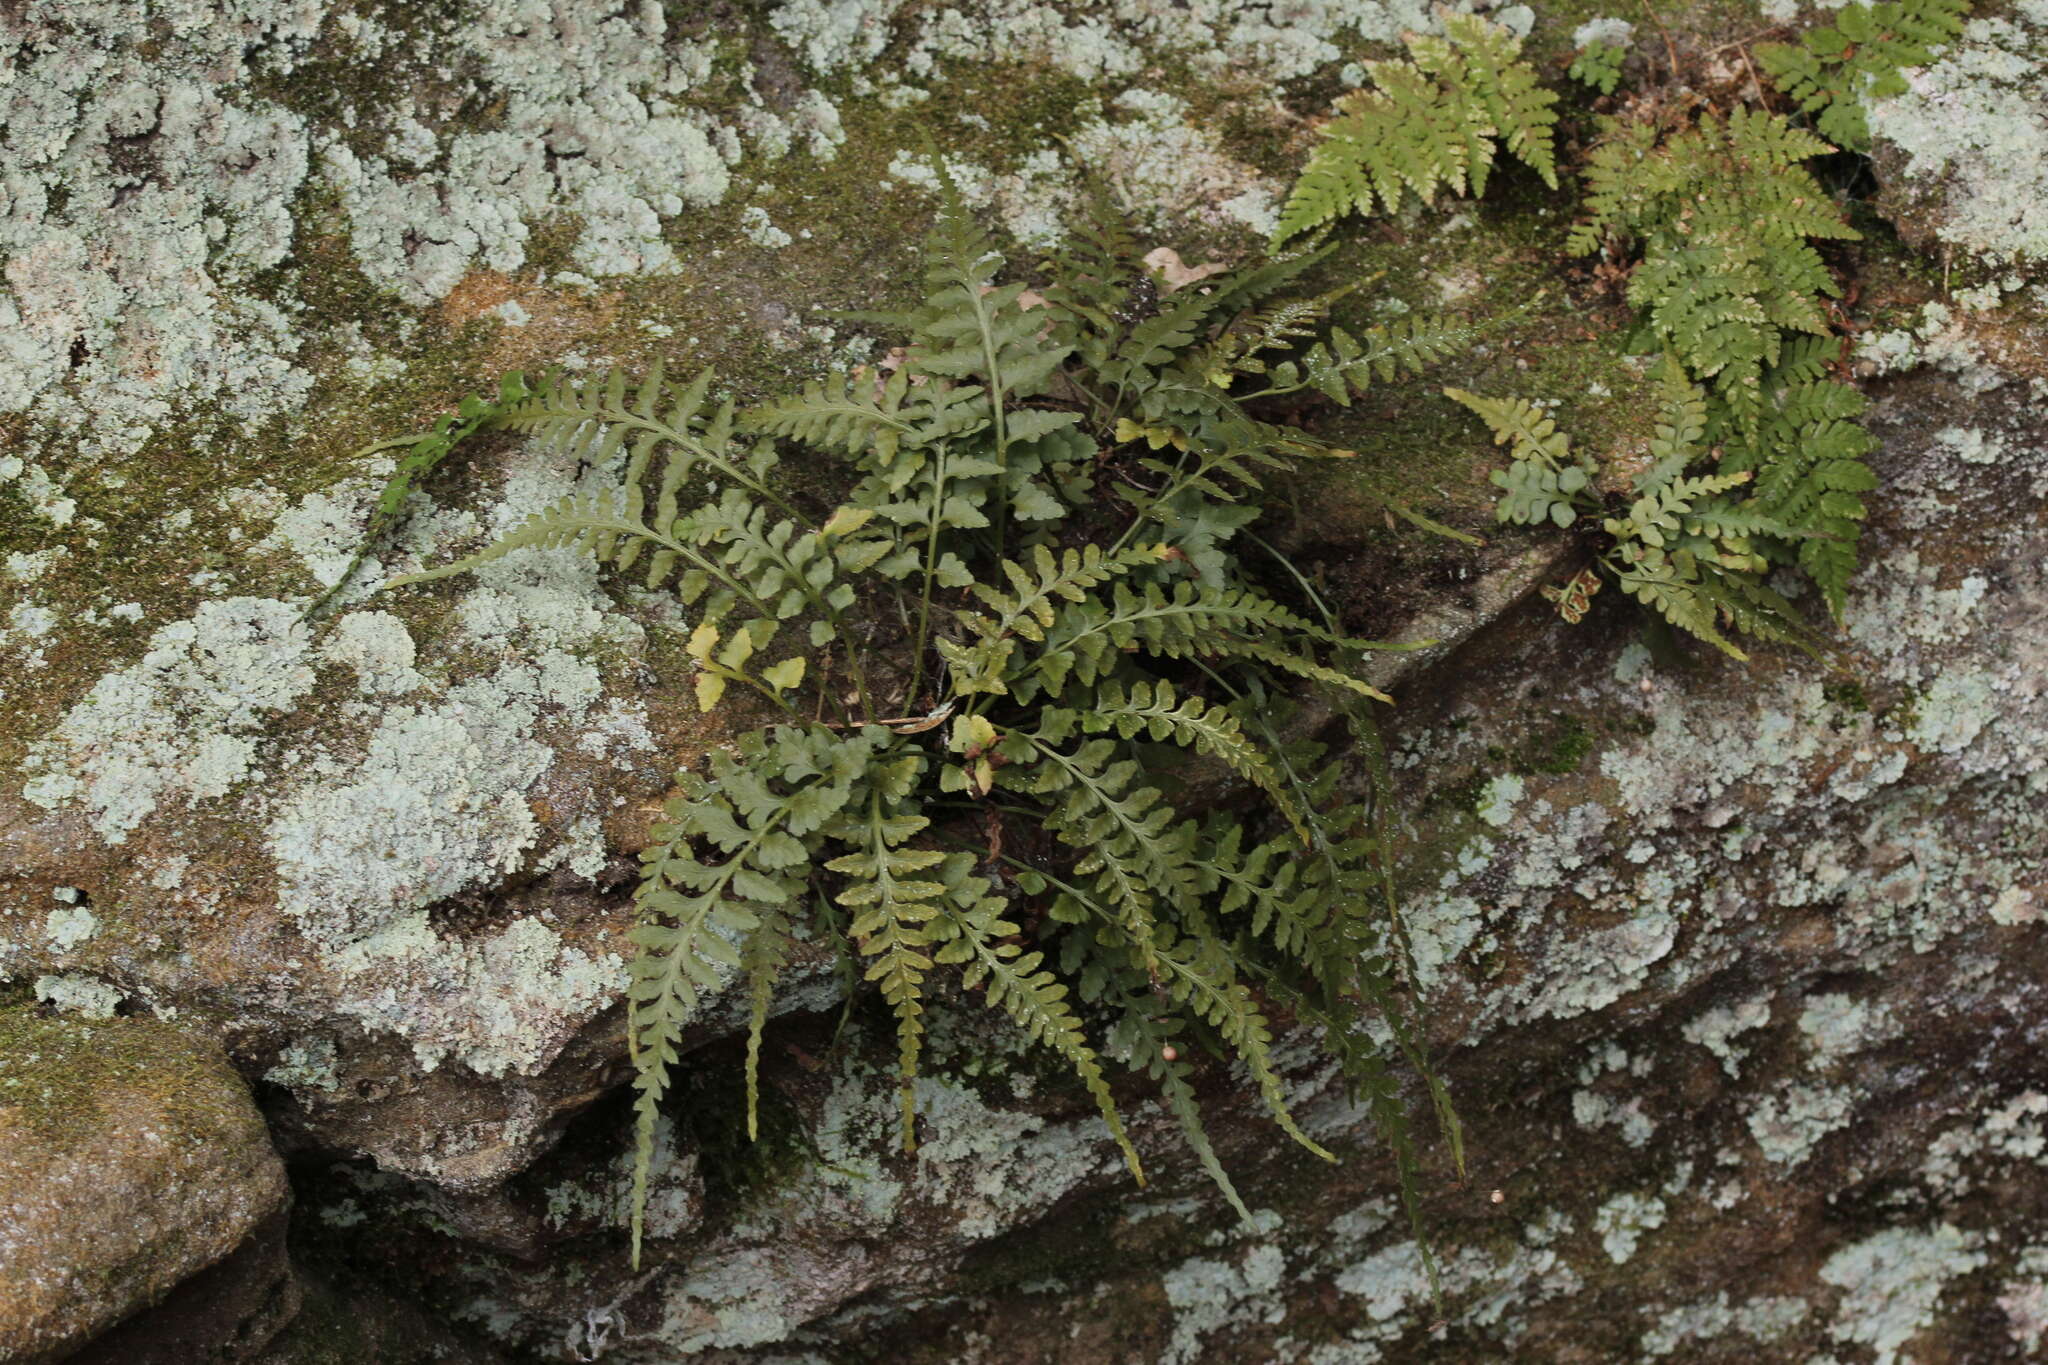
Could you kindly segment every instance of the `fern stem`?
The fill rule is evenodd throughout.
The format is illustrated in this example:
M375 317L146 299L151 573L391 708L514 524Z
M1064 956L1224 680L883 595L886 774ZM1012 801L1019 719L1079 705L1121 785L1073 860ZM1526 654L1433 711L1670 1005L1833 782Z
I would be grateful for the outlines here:
M921 687L929 635L930 613L938 556L938 542L945 491L948 446L942 444L935 450L935 471L923 577L913 658L913 675L905 701L914 710Z

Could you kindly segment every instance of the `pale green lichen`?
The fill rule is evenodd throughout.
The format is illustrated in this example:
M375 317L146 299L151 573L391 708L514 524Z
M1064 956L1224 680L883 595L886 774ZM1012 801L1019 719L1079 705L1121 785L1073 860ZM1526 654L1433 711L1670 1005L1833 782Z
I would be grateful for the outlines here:
M126 997L123 991L102 979L81 973L62 973L39 976L33 984L36 998L52 1005L63 1012L90 1019L110 1019Z
M1162 1275L1162 1287L1173 1312L1172 1335L1158 1357L1159 1365L1183 1365L1201 1358L1204 1339L1226 1329L1251 1323L1283 1321L1285 1312L1280 1295L1287 1269L1285 1255L1278 1246L1262 1242L1251 1246L1234 1259L1195 1257L1181 1263Z
M46 940L55 952L67 953L94 936L100 927L97 917L84 906L68 905L49 912L45 919L44 932Z
M289 1044L279 1050L277 1061L264 1072L263 1079L298 1093L306 1092L334 1093L340 1084L337 1068L338 1054L334 1040L315 1037Z
M1797 1023L1815 1057L1824 1062L1842 1058L1894 1035L1897 1030L1885 1006L1837 993L1824 993L1807 998Z
M2048 225L2037 210L2048 194L2048 66L2048 5L2039 0L2018 0L2009 13L1971 20L1960 39L1929 66L1908 73L1907 93L1875 102L1868 114L1873 133L1903 151L1908 181L1936 198L1935 231L1940 238L1998 263L2048 260Z
M1945 1284L1984 1265L1986 1257L1978 1248L1979 1239L1949 1223L1924 1228L1892 1227L1836 1251L1820 1268L1820 1279L1844 1291L1830 1327L1830 1335L1839 1342L1865 1345L1874 1352L1875 1365L1896 1365L1913 1339L1933 1324Z
M1807 1084L1790 1084L1758 1101L1746 1117L1748 1126L1766 1160L1794 1166L1807 1159L1826 1135L1848 1124L1854 1107L1854 1093L1844 1087Z
M1704 1047L1719 1060L1723 1069L1731 1079L1739 1077L1741 1063L1747 1055L1747 1051L1730 1041L1744 1033L1768 1026L1771 1013L1771 995L1765 992L1727 1006L1717 1006L1683 1025L1682 1035L1689 1041Z
M290 709L312 686L315 672L305 663L309 637L292 605L273 600L247 597L204 603L193 617L157 629L139 663L104 676L31 753L25 797L49 809L80 802L91 814L93 828L110 843L119 843L166 800L198 801L222 796L256 774L260 732L267 717Z
M1765 1345L1776 1343L1808 1317L1813 1310L1807 1300L1789 1296L1758 1297L1734 1305L1724 1291L1710 1298L1654 1311L1655 1324L1642 1335L1637 1346L1649 1358L1677 1355L1681 1347L1738 1334Z
M1643 1235L1664 1225L1667 1208L1665 1201L1657 1196L1623 1192L1610 1197L1596 1211L1593 1222L1594 1231L1601 1236L1602 1249L1615 1265L1625 1264L1632 1258Z
M39 425L85 453L134 450L170 412L174 402L212 399L247 427L302 404L311 380L290 367L299 342L287 313L246 290L256 274L284 261L294 237L290 202L309 171L305 121L273 105L241 102L228 93L256 62L288 64L319 27L308 7L228 0L206 24L174 28L148 57L138 50L155 35L147 6L45 7L0 31L0 59L10 70L0 90L0 128L10 149L8 189L0 198L0 255L8 259L0 295L0 411L31 411ZM138 144L153 173L137 177L130 168Z
M2009 1336L2029 1353L2037 1352L2048 1339L2048 1243L2036 1243L2023 1251L2014 1267L2013 1277L2006 1281L1997 1303L2007 1316Z

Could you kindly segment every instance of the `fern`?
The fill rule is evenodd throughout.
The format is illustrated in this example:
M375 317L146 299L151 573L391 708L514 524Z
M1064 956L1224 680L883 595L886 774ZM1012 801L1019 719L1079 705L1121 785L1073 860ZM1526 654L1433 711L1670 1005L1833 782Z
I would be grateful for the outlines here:
M1806 30L1798 44L1766 43L1752 49L1758 64L1801 110L1812 117L1819 133L1846 151L1862 153L1871 149L1866 110L1870 102L1906 93L1908 87L1901 70L1931 62L1938 48L1960 36L1970 0L1888 0L1874 4L1857 1L1835 10L1831 22Z
M513 371L502 378L496 400L467 395L460 402L456 412L443 416L425 433L379 441L354 453L353 460L403 445L407 449L381 491L357 549L335 581L301 615L306 621L320 614L352 580L370 554L399 519L405 502L419 485L462 442L479 431L502 423L510 410L530 396L524 377Z
M824 866L847 877L851 883L836 899L853 914L848 932L873 961L866 978L876 983L897 1017L904 1149L915 1150L914 1080L924 1031L922 997L924 976L932 967L926 923L938 913L937 900L947 889L938 881L918 879L945 859L940 851L900 847L931 824L927 818L903 811L899 806L922 762L915 754L894 761L888 781L872 786L868 812L852 840L857 851L829 861Z
M1536 171L1551 188L1558 186L1552 137L1557 96L1537 84L1534 69L1520 58L1521 41L1508 30L1478 16L1443 12L1444 36L1404 35L1409 60L1366 63L1374 88L1345 95L1283 209L1274 236L1275 245L1349 213L1397 212L1409 196L1426 205L1442 190L1480 197L1500 146Z
M1628 298L1645 312L1653 333L1672 347L1692 375L1713 381L1716 395L1745 422L1761 415L1763 373L1779 362L1786 332L1825 335L1829 324L1821 301L1840 292L1809 239L1858 240L1802 162L1830 151L1828 145L1777 116L1738 108L1725 120L1711 114L1662 141L1651 125L1620 126L1610 120L1588 166L1590 216L1573 229L1568 249L1581 254L1598 250L1609 239L1640 245L1644 257L1629 281Z
M1609 542L1598 563L1623 591L1687 632L1736 658L1747 658L1726 630L1782 642L1803 643L1806 633L1791 605L1762 582L1775 562L1798 562L1838 616L1863 510L1856 496L1876 482L1859 460L1871 438L1848 420L1861 410L1861 398L1834 381L1810 379L1812 343L1801 343L1763 386L1772 417L1750 438L1724 406L1717 411L1703 388L1689 381L1675 357L1667 356L1658 374L1659 401L1648 464L1633 476L1635 495L1600 521ZM1582 511L1604 511L1579 465L1556 470L1563 437L1529 420L1533 405L1453 394L1489 420L1499 440L1513 442L1515 461L1491 477L1504 491L1497 513L1502 520L1572 523ZM1575 620L1599 578L1561 591L1545 590ZM1706 463L1716 466L1712 473L1687 472Z
M1625 48L1617 44L1596 40L1576 52L1568 70L1569 76L1604 95L1611 95L1619 83L1627 53Z
M1876 486L1862 459L1873 443L1857 422L1861 398L1825 375L1840 352L1824 302L1840 291L1811 241L1857 239L1803 163L1832 149L1777 115L1738 109L1724 120L1710 114L1668 136L1649 125L1608 124L1588 170L1590 216L1573 230L1570 248L1582 253L1630 243L1643 252L1627 292L1669 351L1661 383L1664 395L1650 467L1636 475L1637 494L1654 501L1609 524L1622 559L1609 559L1626 591L1717 648L1737 653L1716 623L1776 639L1800 639L1795 617L1760 580L1771 563L1796 563L1817 586L1832 615L1840 618L1864 512L1860 495ZM1754 476L1746 502L1700 501L1733 490L1692 485L1684 474L1709 445L1719 448L1719 473ZM1538 506L1544 490L1523 488L1536 476L1510 472L1519 510Z
M1289 293L1326 253L1293 252L1163 294L1120 225L1097 225L1059 257L1036 308L943 178L921 302L888 318L911 343L892 375L840 371L742 410L704 373L677 387L660 375L509 383L498 404L472 410L476 428L521 431L588 471L579 490L478 551L392 584L427 584L527 549L584 553L648 588L671 590L693 619L684 650L700 711L745 691L782 715L684 774L643 859L628 1001L636 1112L633 1249L637 1260L655 1121L703 997L745 980L749 1132L776 985L798 938L836 940L893 1016L902 1144L912 1146L928 1013L966 989L1064 1062L1103 1118L1135 1178L1145 1178L1105 1058L1149 1078L1229 1204L1246 1212L1205 1134L1185 1046L1238 1058L1281 1131L1325 1157L1289 1112L1269 1021L1274 1002L1324 1027L1354 1083L1380 1089L1373 1116L1409 1153L1406 1119L1384 1080L1396 1058L1427 1068L1403 1023L1392 1024L1395 1054L1380 1058L1364 1020L1401 1010L1383 932L1368 921L1380 854L1330 762L1317 769L1244 698L1292 686L1362 705L1386 699L1355 674L1364 649L1332 616L1253 586L1236 552L1268 474L1304 460L1344 457L1288 421L1306 403L1345 404L1462 346L1471 328L1437 317L1345 331L1325 322L1334 295ZM1412 43L1415 72L1443 81L1507 149L1548 173L1548 98L1523 79L1510 42L1479 22L1453 18L1449 38ZM1163 745L1234 794L1231 812L1181 812L1155 768ZM842 472L836 502L791 498L776 475L784 445ZM1407 1198L1419 1175L1402 1157Z

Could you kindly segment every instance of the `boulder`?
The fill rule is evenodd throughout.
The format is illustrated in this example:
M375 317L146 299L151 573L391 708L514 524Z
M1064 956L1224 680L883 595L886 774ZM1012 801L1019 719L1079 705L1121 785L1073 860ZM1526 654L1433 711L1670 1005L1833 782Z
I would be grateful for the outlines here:
M152 1019L113 1019L91 1022L54 1018L19 1004L0 1008L0 1356L28 1365L63 1359L109 1327L117 1330L92 1360L164 1363L250 1360L297 1308L297 1289L283 1255L284 1216L290 1197L285 1172L245 1085L213 1043Z

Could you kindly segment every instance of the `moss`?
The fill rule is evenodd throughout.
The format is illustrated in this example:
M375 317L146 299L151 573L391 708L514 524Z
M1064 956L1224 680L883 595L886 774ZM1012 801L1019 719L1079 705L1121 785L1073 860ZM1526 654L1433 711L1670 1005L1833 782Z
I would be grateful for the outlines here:
M218 1056L210 1056L174 1027L140 1017L93 1021L51 1017L30 1005L0 1003L0 1106L25 1123L35 1138L60 1151L93 1145L109 1116L108 1098L141 1089L169 1130L205 1140L232 1131L252 1120L239 1081Z
M1861 681L1851 679L1834 682L1823 687L1823 695L1828 702L1841 711L1852 714L1868 714L1874 709Z

